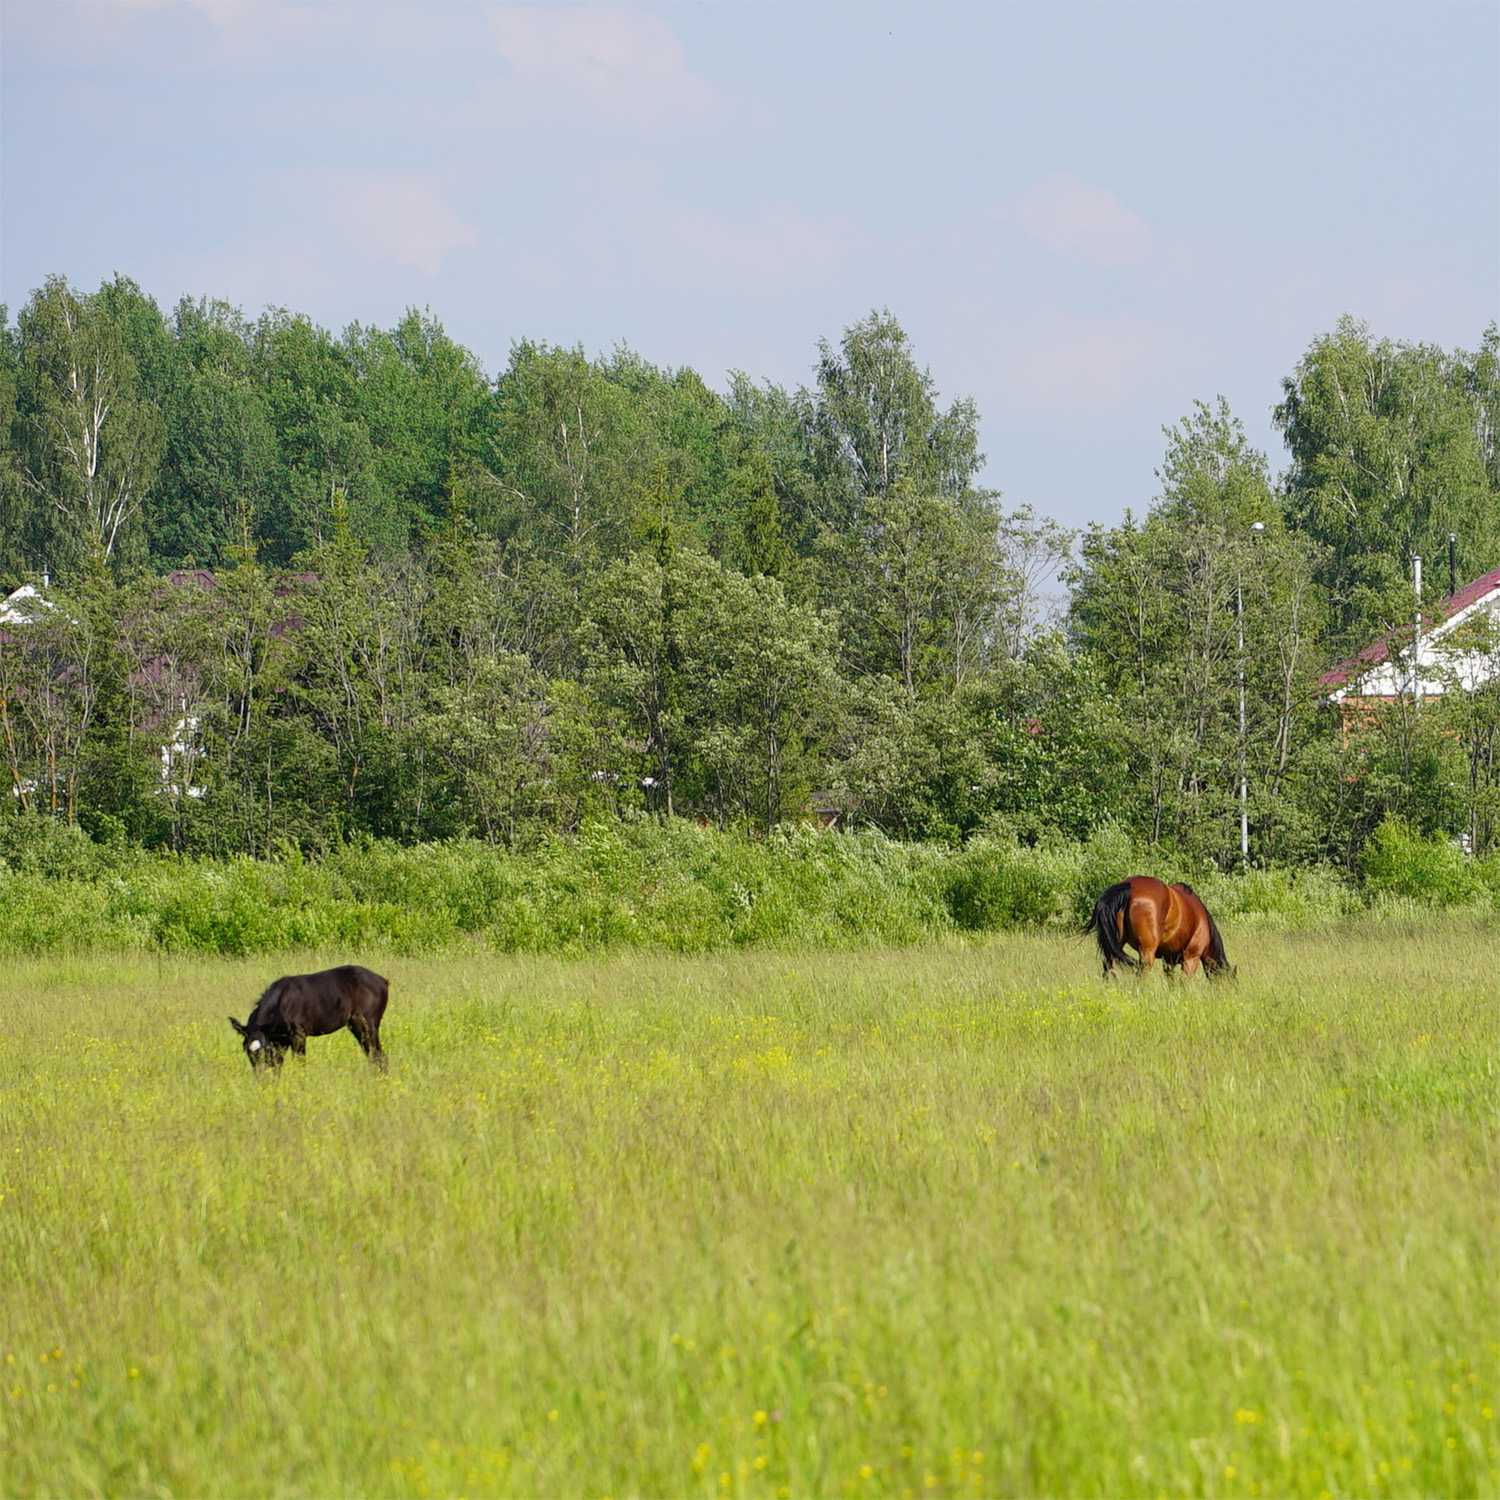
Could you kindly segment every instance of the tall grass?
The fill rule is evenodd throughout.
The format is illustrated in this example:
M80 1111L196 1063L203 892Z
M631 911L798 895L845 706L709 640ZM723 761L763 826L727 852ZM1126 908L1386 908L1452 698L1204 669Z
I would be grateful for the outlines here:
M485 956L391 961L390 1076L372 1076L347 1035L318 1040L273 1083L254 1082L222 1015L242 1011L270 973L264 963L171 958L19 961L0 972L0 1494L44 1497L137 1496L1471 1495L1500 1493L1500 1199L1496 1153L1500 982L1471 956L1482 929L1450 921L1409 942L1250 932L1234 948L1240 983L1099 982L1081 942L1030 936L904 952L582 960Z

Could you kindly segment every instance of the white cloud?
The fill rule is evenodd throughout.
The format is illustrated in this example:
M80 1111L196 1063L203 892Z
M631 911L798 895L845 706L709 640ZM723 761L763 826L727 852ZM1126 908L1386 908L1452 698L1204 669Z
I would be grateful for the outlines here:
M1010 216L1033 238L1057 253L1102 265L1123 265L1141 261L1150 247L1150 231L1144 219L1123 204L1112 192L1066 175L1054 175L1035 184L1019 196L1011 207Z
M220 243L162 255L147 278L175 294L185 290L220 296L253 312L265 306L287 306L336 323L341 316L368 319L382 301L399 308L413 301L412 272L431 278L447 271L449 256L479 244L478 232L452 207L437 179L418 172L340 172L296 169L267 173L248 188L238 221L224 219Z
M749 219L730 219L687 209L674 213L666 223L662 251L676 261L679 273L708 287L723 287L728 281L770 292L822 284L832 279L847 255L855 232L842 220L814 218L786 205L776 205Z
M859 239L853 224L836 216L809 214L786 202L768 202L749 209L722 210L676 195L647 164L613 162L593 184L586 211L558 222L553 254L574 279L597 290L647 290L755 298L774 297L835 284L853 256Z
M1112 406L1137 397L1145 384L1180 365L1184 352L1166 331L1143 318L1128 314L1098 319L1044 318L1036 321L1023 333L1013 358L1007 361L1011 400L1016 404L1078 411L1090 405Z
M449 253L478 245L477 232L452 209L431 179L416 173L372 173L348 179L336 179L331 189L330 214L349 231L356 247L371 248L399 264L435 276Z
M660 17L625 10L577 6L506 4L491 12L490 25L498 50L519 83L542 90L561 89L616 118L644 124L666 118L698 117L715 103L712 88L690 69L683 45Z
M227 26L252 17L255 13L283 9L278 0L234 0L101 0L108 7L116 10L140 12L182 9L198 12L218 25Z

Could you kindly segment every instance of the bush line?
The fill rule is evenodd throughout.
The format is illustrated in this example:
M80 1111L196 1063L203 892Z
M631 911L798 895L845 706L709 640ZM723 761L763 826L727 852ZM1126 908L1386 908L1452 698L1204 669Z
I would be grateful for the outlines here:
M340 847L315 860L292 849L276 860L181 859L101 844L49 821L0 820L0 955L122 951L235 956L308 949L430 954L477 946L503 952L570 955L632 948L687 953L750 948L906 945L953 934L1083 926L1097 892L1124 874L1143 870L1192 881L1221 921L1295 927L1326 925L1368 909L1389 915L1435 907L1493 911L1500 903L1500 860L1470 860L1455 846L1388 821L1370 840L1358 886L1325 867L1228 873L1192 869L1108 826L1082 844L1025 847L1007 840L979 839L964 847L896 842L876 833L828 834L797 826L764 839L677 822L609 822L517 852L474 841L407 846L375 841Z

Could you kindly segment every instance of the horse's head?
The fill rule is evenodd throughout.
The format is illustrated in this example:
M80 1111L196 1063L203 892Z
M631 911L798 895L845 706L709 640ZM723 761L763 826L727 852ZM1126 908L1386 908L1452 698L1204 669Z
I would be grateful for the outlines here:
M241 1037L244 1052L253 1069L276 1068L281 1065L285 1049L283 1045L271 1037L264 1028L254 1025L244 1025L229 1016L230 1024Z

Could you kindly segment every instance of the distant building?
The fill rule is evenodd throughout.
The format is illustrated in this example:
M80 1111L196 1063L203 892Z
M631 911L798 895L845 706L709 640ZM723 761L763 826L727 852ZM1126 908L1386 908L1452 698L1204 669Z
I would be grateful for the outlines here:
M1383 636L1329 670L1318 681L1330 698L1350 710L1415 694L1437 698L1455 686L1468 692L1500 676L1500 653L1485 647L1483 640L1465 641L1466 627L1492 623L1500 628L1500 568L1495 568L1434 605L1424 608L1418 649L1413 651L1413 627Z
M156 656L140 664L130 675L130 686L138 693L144 712L136 719L135 730L156 740L160 761L160 787L169 796L203 797L205 790L193 777L201 758L201 718L191 707L197 688L190 672L180 679L176 662L165 656ZM296 608L297 602L318 584L318 576L310 571L277 575L270 589L274 598L287 603L269 626L269 634L276 639L302 631L306 622ZM45 578L42 588L26 583L0 601L0 649L17 638L4 628L34 624L55 606L44 594ZM165 575L165 583L172 589L196 588L210 594L219 588L219 579L210 569L176 569ZM12 795L20 800L36 791L33 780L13 778Z
M0 649L16 638L3 627L10 626L22 626L33 623L46 611L53 607L38 587L25 583L0 601ZM11 794L18 804L24 805L26 799L35 795L38 789L34 778L21 777L13 771L11 779Z
M35 620L41 611L52 607L39 588L30 584L24 584L0 601L0 626L29 623Z

